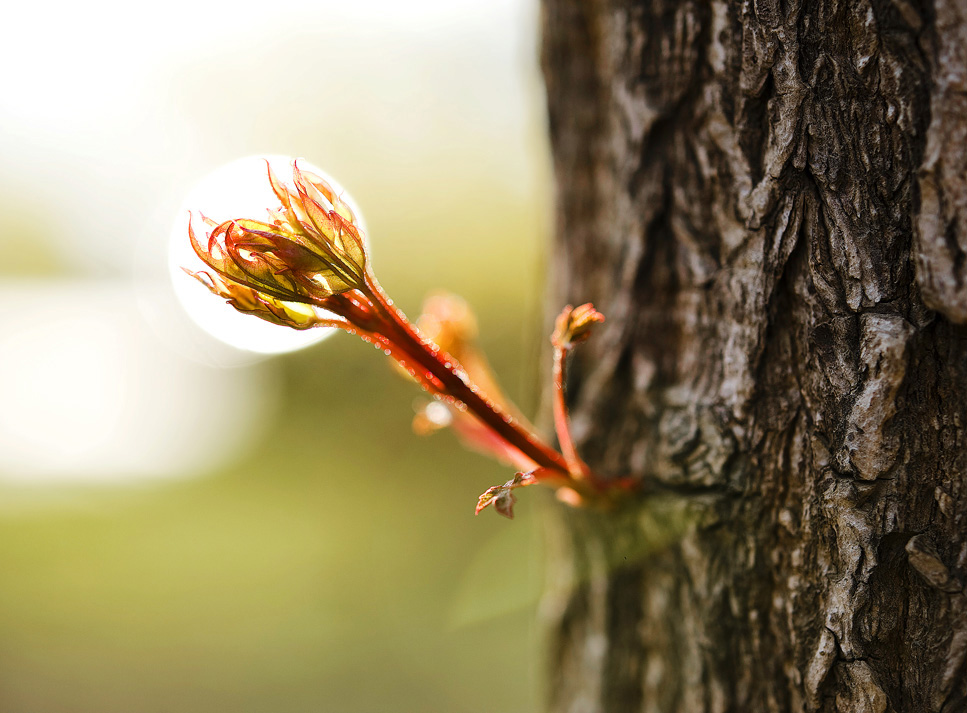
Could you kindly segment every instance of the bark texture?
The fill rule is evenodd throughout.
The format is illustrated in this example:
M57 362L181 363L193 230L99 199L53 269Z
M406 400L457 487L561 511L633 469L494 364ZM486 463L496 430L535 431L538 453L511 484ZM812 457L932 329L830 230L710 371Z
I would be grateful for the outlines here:
M643 478L651 494L620 514L564 513L551 541L558 546L546 605L553 628L550 706L554 712L842 711L869 713L967 710L967 327L967 168L967 10L962 0L641 0L543 0L543 53L558 193L557 303L593 301L609 320L577 354L569 390L581 451L597 471Z

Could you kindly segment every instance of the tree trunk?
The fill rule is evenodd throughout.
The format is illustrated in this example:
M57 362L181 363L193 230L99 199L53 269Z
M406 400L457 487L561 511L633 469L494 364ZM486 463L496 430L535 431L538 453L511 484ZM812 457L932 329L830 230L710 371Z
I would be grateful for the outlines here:
M553 629L550 709L556 712L840 711L871 712L967 711L967 291L967 13L963 0L641 0L544 0L544 60L558 194L557 303L593 301L609 320L576 354L568 391L582 452L601 473L642 478L648 494L618 514L567 511L561 515L547 606Z

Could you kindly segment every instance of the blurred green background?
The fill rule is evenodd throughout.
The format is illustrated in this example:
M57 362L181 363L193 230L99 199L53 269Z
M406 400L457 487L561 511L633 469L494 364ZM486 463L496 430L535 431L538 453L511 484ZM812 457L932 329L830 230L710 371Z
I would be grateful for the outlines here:
M528 0L324 3L283 0L263 6L192 1L148 9L97 0L92 5L16 6L7 26L18 28L0 52L0 313L0 709L5 713L73 712L530 711L540 708L540 494L524 492L514 522L472 511L478 494L512 472L460 448L448 432L420 440L409 429L418 392L369 347L343 334L300 352L261 360L214 345L180 314L167 285L165 244L181 198L202 175L237 156L268 152L304 156L339 179L364 209L376 274L403 310L414 317L426 292L443 287L465 296L479 314L482 343L509 394L531 415L536 403L549 184L536 44L536 4Z

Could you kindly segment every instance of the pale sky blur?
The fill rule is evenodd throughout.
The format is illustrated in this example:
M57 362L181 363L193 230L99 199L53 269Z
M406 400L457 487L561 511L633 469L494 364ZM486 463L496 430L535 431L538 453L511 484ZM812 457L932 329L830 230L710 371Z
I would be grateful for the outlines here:
M170 312L170 300L157 294L165 272L164 244L182 197L201 176L237 157L261 152L305 156L338 178L362 205L373 234L374 260L384 282L408 267L406 250L379 243L441 219L443 205L481 203L480 232L487 228L489 196L481 190L499 176L499 193L534 203L546 171L539 148L543 123L536 59L536 4L527 0L372 0L337 3L317 0L226 3L178 0L153 6L114 2L15 3L3 11L5 31L0 53L0 243L5 300L0 312L0 366L17 365L17 381L0 381L0 397L8 412L27 416L0 420L0 478L111 479L126 475L175 475L205 467L220 442L233 449L245 432L244 413L214 433L197 405L243 387L253 402L268 403L262 369L204 344ZM414 249L438 255L446 232L427 243ZM223 362L236 368L214 375L213 365ZM473 221L451 227L469 235ZM177 456L164 443L181 443Z
M5 196L39 215L64 244L68 266L102 274L128 270L133 233L145 231L156 211L177 206L186 186L215 167L263 145L261 152L300 154L300 145L328 155L307 156L351 186L357 175L376 182L406 160L439 158L471 136L481 150L495 148L509 169L508 178L527 190L527 159L522 142L533 107L535 7L520 0L443 0L326 2L289 0L267 3L223 3L192 0L137 7L119 2L16 4L4 11L6 31L0 52L0 188Z

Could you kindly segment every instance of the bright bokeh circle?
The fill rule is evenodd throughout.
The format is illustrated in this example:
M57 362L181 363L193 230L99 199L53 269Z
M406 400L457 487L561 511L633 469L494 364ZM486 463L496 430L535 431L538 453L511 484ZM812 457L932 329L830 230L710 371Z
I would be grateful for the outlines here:
M243 157L220 167L199 181L188 195L180 208L171 232L169 247L169 269L176 296L192 320L206 332L222 342L239 349L264 354L276 354L297 350L318 342L335 331L327 328L316 328L300 331L270 323L253 316L239 313L182 269L212 271L194 254L188 236L189 214L193 221L192 226L201 241L208 228L201 219L202 214L218 223L235 218L267 219L267 208L279 208L279 202L271 188L267 177L266 160L279 180L288 183L292 181L292 157L278 155ZM300 169L317 174L328 182L353 211L365 239L365 225L358 207L341 185L318 167L303 159L297 159Z

